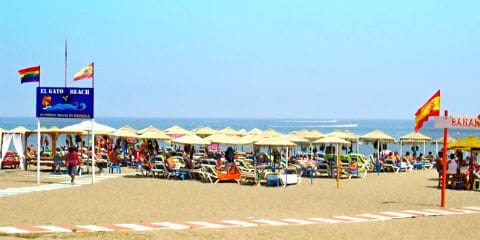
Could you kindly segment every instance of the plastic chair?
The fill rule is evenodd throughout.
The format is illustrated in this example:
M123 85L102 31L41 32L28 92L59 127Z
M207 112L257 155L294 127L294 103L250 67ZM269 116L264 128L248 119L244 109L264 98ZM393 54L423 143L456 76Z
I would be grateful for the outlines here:
M476 178L475 180L474 178L474 181L473 185L472 190L479 191L480 191L480 179Z
M121 167L118 165L113 165L109 166L109 173L112 174L113 174L114 170L115 170L117 174L120 174L121 172Z
M302 176L306 176L310 177L314 175L314 171L313 167L305 168L305 166L303 165L301 165Z
M273 183L275 183L278 188L280 185L280 178L275 176L270 176L272 177L267 177L266 182L266 186L268 187Z

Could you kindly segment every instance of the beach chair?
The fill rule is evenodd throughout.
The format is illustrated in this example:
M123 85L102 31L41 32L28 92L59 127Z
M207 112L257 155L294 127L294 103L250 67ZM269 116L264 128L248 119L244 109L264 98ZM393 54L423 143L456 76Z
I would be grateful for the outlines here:
M348 179L350 179L354 176L359 176L359 169L358 167L354 169L346 168L343 170L345 175Z
M180 171L178 167L180 166L176 165L175 168L171 168L166 164L164 164L164 165L167 170L167 179L171 178L169 177L174 177L175 180L177 177L183 180L185 180L186 176L189 173L182 171Z
M396 160L390 159L385 159L383 164L382 167L383 171L389 171L393 172L398 173L400 169L397 165L395 161Z
M350 165L351 164L349 158L343 157L341 157L340 162L342 168L348 168Z
M425 163L423 162L415 162L412 164L412 168L416 169L420 169L425 170Z
M55 166L55 170L54 173L61 174L66 174L67 172L67 164L62 160L60 156L56 156L53 158Z
M413 171L414 165L410 163L411 162L407 159L409 158L404 157L403 156L402 161L400 165L400 169L399 171L405 170L406 171L412 172ZM424 165L423 163L420 164Z
M284 164L282 162L283 169L279 171L279 176L282 185L300 184L302 179L302 171L301 171L294 166L288 166L288 167ZM313 170L312 169L312 174L313 174ZM313 176L313 175L310 175L310 177ZM268 185L268 180L267 183Z
M0 169L2 169L6 166L9 166L14 169L21 165L20 164L19 157L15 154L17 153L11 152L7 152L5 156L0 164Z
M215 183L218 178L217 171L216 167L211 165L202 165L199 172L200 177L202 181L202 182L206 182Z
M425 159L424 162L424 169L428 169L429 170L433 169L434 165L430 159Z
M474 176L473 187L472 185L472 190L479 191L480 191L480 173L476 172L473 176Z
M331 175L331 173L330 168L328 164L324 162L320 163L318 163L315 171L315 175L317 176L321 176L330 177Z
M163 161L156 160L153 165L154 166L151 170L152 176L154 178L158 176L159 177L166 177L164 176L168 175L168 170L167 170Z
M365 164L360 167L358 167L354 170L350 169L351 168L346 168L345 170L346 174L346 178L347 176L349 180L350 179L353 177L365 178L368 172L368 170Z
M313 166L309 167L308 166L306 167L305 165L301 165L301 174L299 175L303 176L310 177L315 174L315 172Z
M217 171L217 179L215 182L215 184L221 181L235 181L239 184L240 184L241 176L241 172L234 162L229 168L224 170L225 171Z
M265 172L261 173L261 176L258 182L258 186L262 185L260 184L265 184L267 187L273 184L277 185L275 186L280 186L280 175L278 172L274 172L267 170Z

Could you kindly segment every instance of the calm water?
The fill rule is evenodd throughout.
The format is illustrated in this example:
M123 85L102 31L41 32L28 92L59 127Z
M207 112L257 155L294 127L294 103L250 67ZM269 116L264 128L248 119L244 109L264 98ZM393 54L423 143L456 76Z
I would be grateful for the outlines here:
M191 130L200 126L207 126L216 129L221 129L227 127L231 127L237 130L242 129L250 130L255 127L264 130L271 128L282 133L303 129L311 130L315 129L323 133L329 133L338 130L348 130L359 135L362 135L377 129L381 130L398 140L400 137L412 132L414 128L414 123L413 119L342 119L335 120L327 119L244 119L215 118L213 119L202 118L96 118L96 122L117 128L127 125L139 130L152 125L160 129L165 129L174 125L178 125L186 129ZM37 126L37 122L36 118L6 118L0 118L0 127L8 130L21 125L31 130L35 130ZM57 126L61 128L73 124L81 122L82 120L43 118L40 125L47 127ZM443 129L436 129L433 125L433 119L430 119L423 127L420 132L435 139L443 136ZM449 129L449 135L455 138L462 138L471 135L479 136L480 132L469 130ZM360 144L360 152L367 155L373 152L373 144ZM389 144L387 148L393 151L401 149L399 144ZM435 144L427 144L426 151L436 152ZM403 152L407 151L411 149L411 145L403 145ZM420 146L420 151L423 152L423 146ZM58 142L62 144L62 138Z

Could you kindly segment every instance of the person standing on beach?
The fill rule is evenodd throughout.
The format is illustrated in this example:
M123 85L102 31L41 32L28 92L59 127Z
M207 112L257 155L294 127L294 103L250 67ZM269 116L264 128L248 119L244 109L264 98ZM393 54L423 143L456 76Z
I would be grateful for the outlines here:
M225 166L225 171L229 172L228 171L231 165L233 165L234 161L235 150L231 147L228 147L225 153L225 158L227 162Z
M78 163L78 153L74 147L69 147L68 153L65 156L65 160L66 158L68 168L68 172L71 178L71 183L73 186L74 182L75 176Z

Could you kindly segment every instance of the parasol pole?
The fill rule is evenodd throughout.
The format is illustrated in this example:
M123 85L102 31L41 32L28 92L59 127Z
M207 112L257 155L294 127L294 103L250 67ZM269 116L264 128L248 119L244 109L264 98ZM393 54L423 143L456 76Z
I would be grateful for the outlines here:
M400 140L400 156L404 155L403 154L403 143L401 139Z
M313 163L313 159L310 163L311 167L310 180L312 186L313 184L313 179L314 169L314 165L311 163ZM317 147L316 144L315 147ZM313 144L312 142L311 144Z
M447 146L448 132L448 128L444 128L443 150L443 162L442 177L442 181L441 200L441 207L445 207L446 196L445 195L446 185L447 181L446 181L447 161ZM445 110L444 115L445 113L445 117L448 117L448 110Z
M341 152L340 148L340 144L338 142L337 145L337 189L341 188L340 187L340 159Z
M286 161L285 176L285 189L287 186L288 170L288 145L286 148Z
M423 144L424 142L424 148L423 151L424 149L423 154L425 157L426 153L426 141L424 140Z
M377 175L380 175L381 166L380 161L380 140L377 140L377 159L375 164L376 164L377 171Z
M357 136L356 141L356 153L360 153L359 150L359 139Z

